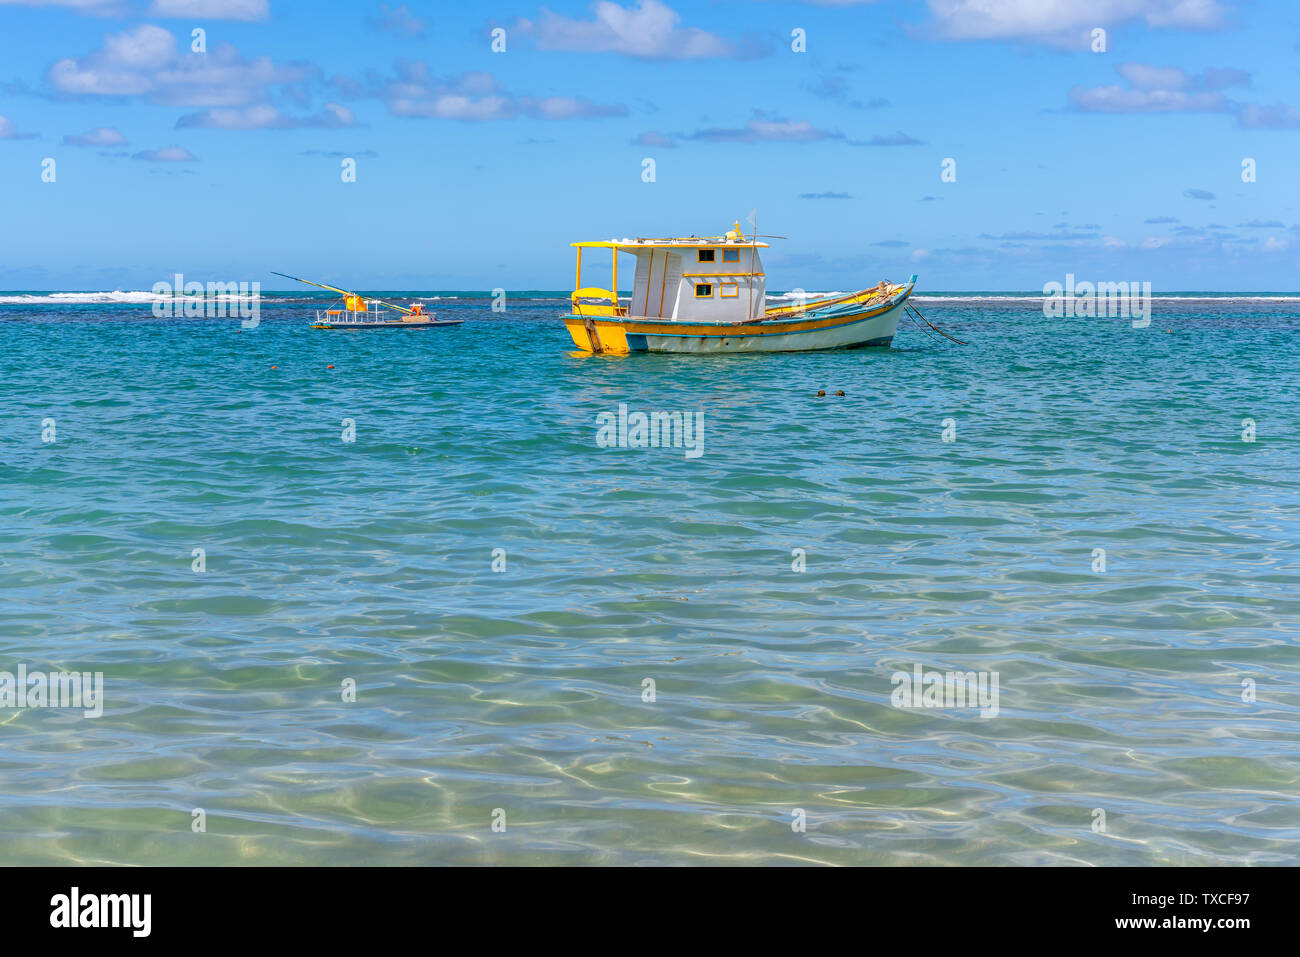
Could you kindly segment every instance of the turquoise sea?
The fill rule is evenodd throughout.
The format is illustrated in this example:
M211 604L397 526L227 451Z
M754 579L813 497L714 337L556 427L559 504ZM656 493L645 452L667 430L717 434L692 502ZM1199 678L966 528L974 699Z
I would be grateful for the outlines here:
M1037 298L995 293L919 297L923 314L970 345L958 346L905 321L891 350L730 357L578 356L558 320L563 294L513 294L500 314L481 293L411 293L463 326L429 331L335 333L305 327L320 298L270 293L253 330L234 319L156 319L140 297L0 293L0 670L103 672L103 716L68 708L0 707L0 864L1297 864L1300 852L1300 296L1157 296L1147 330L1120 319L1045 319ZM598 445L597 415L628 411L702 413L703 452ZM895 706L895 673L919 670L997 674L998 711Z

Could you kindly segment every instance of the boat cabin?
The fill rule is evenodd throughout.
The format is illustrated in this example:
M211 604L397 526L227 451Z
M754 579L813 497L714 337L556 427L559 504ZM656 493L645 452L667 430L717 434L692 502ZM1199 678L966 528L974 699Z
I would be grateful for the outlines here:
M649 239L645 238L572 243L577 249L577 271L572 301L575 315L595 317L622 317L714 322L739 322L764 315L766 288L764 271L759 251L769 245L745 238L738 227L723 236ZM611 289L583 287L583 252L592 249L611 249L613 261ZM618 297L619 253L629 253L636 258L630 299Z

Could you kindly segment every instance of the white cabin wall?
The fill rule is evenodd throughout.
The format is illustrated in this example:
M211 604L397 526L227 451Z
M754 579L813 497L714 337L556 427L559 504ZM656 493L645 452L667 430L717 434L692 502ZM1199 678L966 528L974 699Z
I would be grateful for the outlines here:
M630 251L637 259L629 315L681 320L738 321L762 315L766 307L766 283L763 264L758 249L747 246L713 247L716 257L714 263L699 263L697 247L668 248L651 246ZM695 282L710 282L714 285L713 296L707 299L695 299ZM735 282L737 294L734 298L721 298L722 282ZM737 262L724 262L722 253L728 247L739 253Z
M683 257L678 251L667 254L665 267L660 267L660 291L657 297L653 290L653 280L650 303L655 309L656 317L670 318L676 316L676 290L680 287L683 268ZM656 272L653 268L651 273L652 281Z
M646 315L649 291L648 284L648 278L650 267L650 256L637 252L636 257L636 263L633 288L629 311L629 315Z
M752 299L752 305L747 301L747 307L751 312L748 318L754 318L762 315L766 309L766 286L765 267L756 248L753 252L753 264L752 271L757 274L751 279L753 292Z
M630 306L629 315L653 318L671 318L676 307L676 298L682 275L684 257L678 252L660 248L632 250L637 260L634 291Z
M739 252L738 262L723 262L722 247L715 247L716 259L713 263L699 263L696 249L683 250L684 263L673 318L686 321L694 320L718 322L740 321L761 315L765 309L766 285L761 258L755 247L731 247ZM695 298L695 283L709 282L714 286L711 298ZM736 284L737 296L724 298L720 295L723 282Z

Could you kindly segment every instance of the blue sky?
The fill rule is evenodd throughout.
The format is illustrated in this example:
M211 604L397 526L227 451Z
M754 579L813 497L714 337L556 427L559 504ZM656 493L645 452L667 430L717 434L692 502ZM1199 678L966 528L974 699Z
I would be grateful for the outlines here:
M922 290L1039 289L1050 280L1152 281L1154 290L1296 290L1300 243L1300 7L1278 0L827 0L815 3L654 0L451 3L313 3L279 0L0 0L0 287L11 289L144 289L180 270L190 279L275 281L271 269L376 289L564 289L573 281L571 240L718 232L757 208L760 232L783 235L766 257L770 288L849 289L920 273ZM356 159L356 182L341 182L342 158ZM205 30L206 52L191 51L192 29ZM505 53L491 50L493 28L505 29ZM946 158L956 160L955 182L940 179ZM41 181L45 159L55 160L55 182ZM1242 182L1244 159L1255 161L1255 182ZM643 160L655 160L655 181L643 182ZM793 51L793 30L804 31L806 52ZM1096 29L1105 30L1105 52L1094 51Z

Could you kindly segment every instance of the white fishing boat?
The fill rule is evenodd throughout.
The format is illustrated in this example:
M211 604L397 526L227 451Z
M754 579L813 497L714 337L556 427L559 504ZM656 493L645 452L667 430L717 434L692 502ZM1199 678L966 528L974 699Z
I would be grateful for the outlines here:
M916 274L903 283L886 282L855 292L766 306L766 279L760 251L769 247L755 235L746 239L738 224L724 235L715 237L649 238L578 242L576 280L571 298L572 312L562 317L577 347L586 352L613 354L634 352L711 353L801 351L889 346L917 278ZM583 251L608 248L613 258L611 288L583 286ZM631 253L636 262L630 298L617 295L619 253Z

